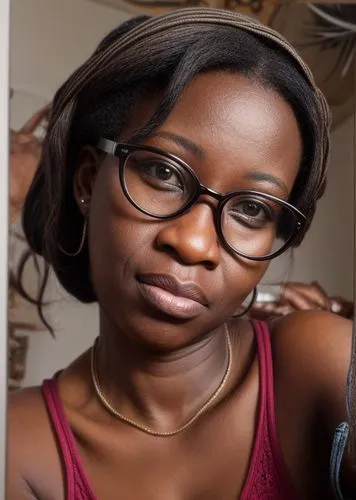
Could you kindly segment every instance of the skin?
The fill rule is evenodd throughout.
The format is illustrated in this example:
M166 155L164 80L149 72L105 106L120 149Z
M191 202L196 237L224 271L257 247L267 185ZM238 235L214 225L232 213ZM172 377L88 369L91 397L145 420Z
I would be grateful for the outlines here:
M147 435L121 422L103 408L94 393L90 375L90 356L87 351L61 374L59 385L65 412L74 432L83 464L97 497L101 499L117 498L157 500L236 499L242 491L248 469L258 410L258 359L251 325L248 320L229 319L240 303L260 280L269 264L265 262L248 262L229 253L218 240L213 219L215 201L204 197L187 213L171 221L155 221L138 212L124 197L117 178L115 159L99 155L91 149L85 149L77 171L73 190L83 213L89 210L89 239L92 278L100 306L100 343L98 353L98 371L102 390L113 406L126 416L159 431L175 429L184 423L216 389L222 378L226 365L224 325L227 320L233 347L232 372L214 407L185 432L169 438L159 438ZM222 193L238 189L255 189L287 199L298 171L301 155L301 143L297 124L290 106L273 91L237 75L221 73L200 75L187 87L178 103L157 134L145 142L178 155L190 165L204 184ZM344 418L344 392L351 345L351 322L325 312L306 312L288 316L271 325L278 438L288 471L301 499L329 498L328 463L333 431ZM39 389L32 387L12 396L9 412L8 500L32 498L61 500L65 498L65 487L59 457ZM165 273L197 283L204 291L210 303L195 318L185 322L174 320L148 307L139 294L135 277L138 272ZM123 141L151 115L156 104L155 97L138 104L119 140ZM188 149L181 143L168 138L168 134L180 135L192 142L196 147ZM273 176L278 182L259 181L253 171ZM80 204L80 197L90 198L90 205ZM356 493L356 484L346 480Z

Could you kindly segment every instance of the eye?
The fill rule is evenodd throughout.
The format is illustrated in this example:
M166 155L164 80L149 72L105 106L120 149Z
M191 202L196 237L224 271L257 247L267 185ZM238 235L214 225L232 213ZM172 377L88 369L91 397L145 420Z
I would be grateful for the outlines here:
M255 199L246 199L242 200L234 200L236 201L228 206L228 216L234 219L235 223L239 223L251 228L263 228L272 223L276 223L277 216L273 208L266 203Z
M241 212L246 215L250 217L259 217L257 216L263 217L264 215L264 210L260 203L258 203L254 201L246 201L242 203L241 204Z
M143 165L143 168L147 175L150 175L160 180L167 181L171 180L174 183L177 176L176 175L173 169L169 166L162 163L158 163L156 162L154 163L149 163L145 165Z
M184 190L184 184L183 177L180 173L177 167L160 160L155 159L141 159L136 164L136 168L140 171L140 176L143 181L151 186L161 190L176 191L180 191Z

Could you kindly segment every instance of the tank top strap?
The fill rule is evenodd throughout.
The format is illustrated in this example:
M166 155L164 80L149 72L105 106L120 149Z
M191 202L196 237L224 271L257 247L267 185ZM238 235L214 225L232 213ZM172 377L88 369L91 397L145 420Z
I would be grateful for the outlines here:
M273 452L276 457L282 458L278 441L275 408L274 379L273 363L271 341L270 332L266 323L261 321L254 321L253 324L258 348L260 379L261 407L262 405L265 416Z
M249 471L240 500L265 500L269 499L280 500L292 500L296 498L296 494L290 480L279 446L277 433L275 409L274 386L273 365L270 332L266 323L256 320L252 321L257 346L259 366L259 409L256 432L251 457Z
M97 500L91 488L86 474L81 465L81 460L73 434L68 421L65 415L63 405L59 396L58 389L58 373L53 378L44 381L42 387L42 393L46 406L51 424L61 454L62 462L65 474L66 500Z
M295 497L295 492L292 486L284 459L282 455L277 432L277 425L275 407L274 374L271 340L271 335L267 323L260 321L253 321L258 347L260 370L260 376L261 392L265 395L264 398L266 407L265 412L270 444L275 465L279 474L279 478L283 485L284 489L289 490L291 499Z

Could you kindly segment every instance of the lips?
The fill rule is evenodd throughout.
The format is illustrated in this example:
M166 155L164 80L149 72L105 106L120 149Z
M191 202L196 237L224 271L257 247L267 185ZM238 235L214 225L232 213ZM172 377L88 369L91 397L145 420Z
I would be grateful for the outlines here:
M137 276L138 283L141 294L146 301L152 306L171 316L183 319L190 319L202 313L208 306L208 301L201 288L194 283L190 282L181 282L171 275L157 274L142 274Z

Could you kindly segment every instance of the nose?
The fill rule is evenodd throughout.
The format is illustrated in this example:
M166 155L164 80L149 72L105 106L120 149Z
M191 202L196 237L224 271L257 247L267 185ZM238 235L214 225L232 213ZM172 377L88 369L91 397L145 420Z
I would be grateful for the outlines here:
M220 246L214 222L214 213L212 207L204 203L198 203L186 213L177 218L165 223L157 235L156 239L156 243L159 249L167 251L175 256L180 262L190 265L202 264L209 269L213 269L217 267L220 261Z

